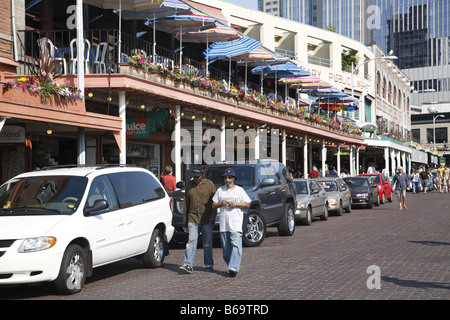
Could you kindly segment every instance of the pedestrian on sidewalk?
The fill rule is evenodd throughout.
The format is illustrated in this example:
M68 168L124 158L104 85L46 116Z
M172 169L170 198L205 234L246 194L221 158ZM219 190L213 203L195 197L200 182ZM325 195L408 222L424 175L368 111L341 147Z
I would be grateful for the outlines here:
M421 180L420 179L420 175L419 170L416 169L413 174L412 178L413 186L413 193L419 193L420 191L420 184Z
M242 258L242 241L243 209L249 208L251 200L243 188L235 184L236 176L234 169L228 167L223 174L224 186L218 188L213 198L213 208L220 208L220 237L223 250L223 258L228 268L228 276L235 277L239 271Z
M406 202L406 189L407 189L409 185L409 181L407 175L403 172L403 168L399 165L398 170L398 171L394 176L391 183L393 189L395 186L395 193L397 196L399 206L399 210L406 209L407 209Z
M174 191L176 187L175 182L175 178L172 173L173 171L171 166L166 166L164 172L161 176L161 181L164 187L167 191Z
M184 264L178 269L186 273L192 273L193 269L193 265L196 253L199 231L202 235L205 271L213 271L214 264L213 255L213 237L212 233L215 221L216 211L212 209L212 198L216 191L213 182L205 177L206 172L202 166L195 166L192 171L192 175L193 179L187 183L185 190L184 213L185 211L184 222L185 226L187 226L189 234L184 257Z
M449 192L449 186L450 180L449 182L450 176L450 168L449 168L446 166L444 166L443 177L444 185L443 189L445 193Z
M422 185L423 189L425 195L428 187L430 182L431 176L430 172L428 168L422 167L422 173L421 171L420 176L422 183Z
M437 169L437 176L439 188L439 192L441 193L443 192L444 184L444 172L445 168L443 163L441 163L440 166L441 167Z

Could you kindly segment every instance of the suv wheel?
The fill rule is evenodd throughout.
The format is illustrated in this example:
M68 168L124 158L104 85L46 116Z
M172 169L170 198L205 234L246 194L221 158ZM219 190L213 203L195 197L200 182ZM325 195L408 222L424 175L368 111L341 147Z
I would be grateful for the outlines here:
M278 227L279 234L283 236L290 236L294 234L295 228L295 216L292 204L287 202L284 215L280 224Z
M158 268L162 266L165 257L164 252L164 238L163 234L160 229L155 229L152 234L148 248L146 253L143 254L142 260L145 267L154 268Z
M63 257L59 273L57 278L55 281L55 286L57 291L62 294L72 294L80 292L85 282L86 278L86 266L87 260L85 251L79 245L71 244L66 250Z
M249 210L247 226L244 232L243 240L243 244L248 247L259 246L263 241L265 237L266 232L266 228L265 221L261 214L255 210Z

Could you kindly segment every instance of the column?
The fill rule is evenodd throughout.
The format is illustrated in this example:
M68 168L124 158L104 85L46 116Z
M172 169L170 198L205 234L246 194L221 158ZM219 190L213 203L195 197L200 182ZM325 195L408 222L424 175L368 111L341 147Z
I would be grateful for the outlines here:
M121 119L122 124L121 143L122 148L121 148L119 156L119 163L122 164L126 164L126 133L126 99L125 92L120 90L119 95L119 116Z
M78 130L78 147L77 164L81 165L85 165L86 163L86 151L85 132L85 128L79 127Z
M227 117L223 116L221 118L221 137L220 141L221 145L221 160L222 162L226 161L226 122L226 118Z
M350 160L350 176L355 176L355 169L354 165L355 157L355 149L353 145L350 145L350 156L349 154Z
M390 154L391 160L391 164L392 172L391 176L393 177L394 176L396 171L395 160L395 151L392 147L391 150L391 156Z
M175 165L175 181L183 181L182 177L181 152L181 108L178 104L175 107L175 127L174 136L175 140L174 147L175 150L174 155L172 152L173 161Z
M322 165L321 163L322 169L321 168L322 173L322 177L324 177L326 176L325 171L326 163L326 150L327 150L325 146L325 140L322 140L322 147L321 151Z
M389 148L387 147L385 148L384 149L385 167L385 175L390 178L391 174L389 163ZM392 172L395 172L393 169Z
M309 148L308 141L308 137L305 133L304 138L303 155L303 162L304 174L304 178L306 178L308 174L308 146Z
M359 175L360 174L359 169L359 153L360 147L357 147L356 150L356 175Z
M284 128L282 131L282 162L285 167L286 165L286 132Z
M341 174L341 157L340 159L341 147L339 143L338 142L337 149L337 175L340 176Z

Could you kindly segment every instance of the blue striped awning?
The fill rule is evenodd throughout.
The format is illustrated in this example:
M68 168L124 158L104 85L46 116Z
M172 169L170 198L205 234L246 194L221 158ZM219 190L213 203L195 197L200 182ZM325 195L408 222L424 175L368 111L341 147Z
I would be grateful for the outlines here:
M210 60L231 58L232 57L240 55L247 54L254 49L262 45L262 43L258 41L248 37L243 37L236 40L224 42L216 42L210 45L207 50L203 52L203 56L208 58Z

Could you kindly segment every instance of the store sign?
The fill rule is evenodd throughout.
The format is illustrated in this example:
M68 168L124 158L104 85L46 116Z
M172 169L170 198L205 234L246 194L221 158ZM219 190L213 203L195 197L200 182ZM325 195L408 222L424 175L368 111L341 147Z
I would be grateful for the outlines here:
M171 115L168 109L160 109L158 110L153 110L148 113L146 117L134 118L130 118L126 120L127 125L126 132L126 139L139 139L146 138L152 133L156 132L158 124L163 129L165 124L166 119Z
M20 126L4 126L1 131L0 134L0 143L25 143L25 128Z

